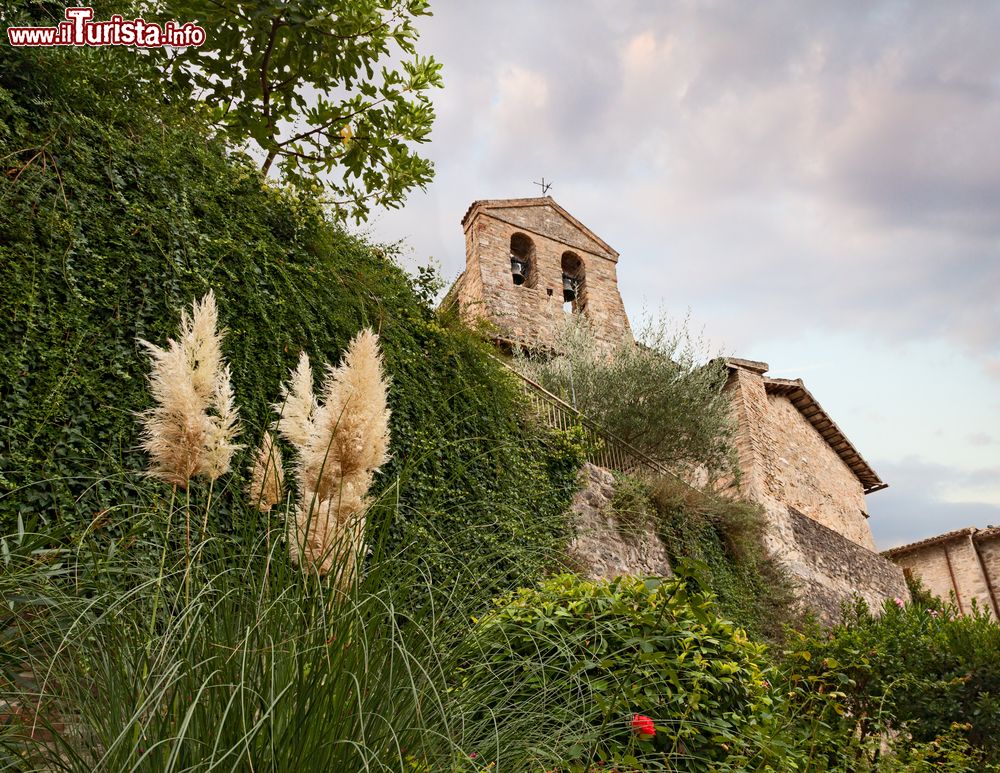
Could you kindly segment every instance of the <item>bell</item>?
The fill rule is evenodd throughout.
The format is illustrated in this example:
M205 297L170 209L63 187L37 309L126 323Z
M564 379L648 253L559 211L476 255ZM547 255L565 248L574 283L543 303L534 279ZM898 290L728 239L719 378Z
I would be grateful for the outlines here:
M514 286L519 286L524 284L526 280L526 276L527 264L515 256L511 256L511 268Z
M576 299L578 282L577 279L564 273L563 278L563 294L564 302L571 302Z

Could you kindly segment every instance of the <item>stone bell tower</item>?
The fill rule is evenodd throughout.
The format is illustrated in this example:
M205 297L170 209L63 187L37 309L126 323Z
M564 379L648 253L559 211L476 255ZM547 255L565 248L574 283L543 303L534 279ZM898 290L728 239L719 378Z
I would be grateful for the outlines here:
M470 321L485 320L495 328L497 340L508 345L517 344L532 348L551 348L568 316L581 313L589 320L599 341L612 344L632 336L617 284L616 268L619 254L549 197L475 201L462 219L466 243L466 268L449 293L445 303L458 303L463 317Z

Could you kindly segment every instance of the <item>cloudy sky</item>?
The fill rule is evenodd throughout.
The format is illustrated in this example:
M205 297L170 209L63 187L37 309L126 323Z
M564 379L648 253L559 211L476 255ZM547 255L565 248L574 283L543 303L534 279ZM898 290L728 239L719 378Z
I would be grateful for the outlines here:
M436 178L425 193L412 194L404 210L379 215L371 228L380 240L406 239L411 266L437 259L449 281L465 266L460 218L472 200L539 195L532 181L553 180L552 196L621 253L618 281L632 320L649 308L691 318L724 353L767 361L774 376L800 377L891 487L868 498L875 538L881 549L967 525L1000 524L1000 52L1000 4L900 2L687 2L556 0L437 0L433 18L421 22L421 49L444 64L445 88L434 97L439 117L427 153L436 162Z

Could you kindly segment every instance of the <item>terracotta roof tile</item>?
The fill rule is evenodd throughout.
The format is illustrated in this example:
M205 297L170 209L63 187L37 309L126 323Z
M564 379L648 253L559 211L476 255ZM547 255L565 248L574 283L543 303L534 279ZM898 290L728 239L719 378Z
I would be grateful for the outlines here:
M900 546L884 551L882 554L888 557L893 557L938 544L953 541L971 535L975 535L978 530L976 527L967 527L960 529L951 531L911 543Z

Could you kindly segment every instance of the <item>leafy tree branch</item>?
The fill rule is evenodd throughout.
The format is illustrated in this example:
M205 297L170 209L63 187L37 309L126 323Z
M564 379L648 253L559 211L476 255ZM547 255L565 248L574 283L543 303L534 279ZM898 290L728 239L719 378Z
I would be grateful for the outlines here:
M416 53L416 20L430 14L427 0L340 0L332 3L319 0L169 0L167 9L172 17L197 20L209 32L207 45L178 52L171 61L172 75L181 87L196 90L213 111L215 123L232 143L256 145L265 174L277 169L286 181L312 189L320 178L340 219L364 220L372 206L399 207L411 189L425 186L433 176L433 165L413 148L428 140L434 117L429 91L442 85L439 63Z

